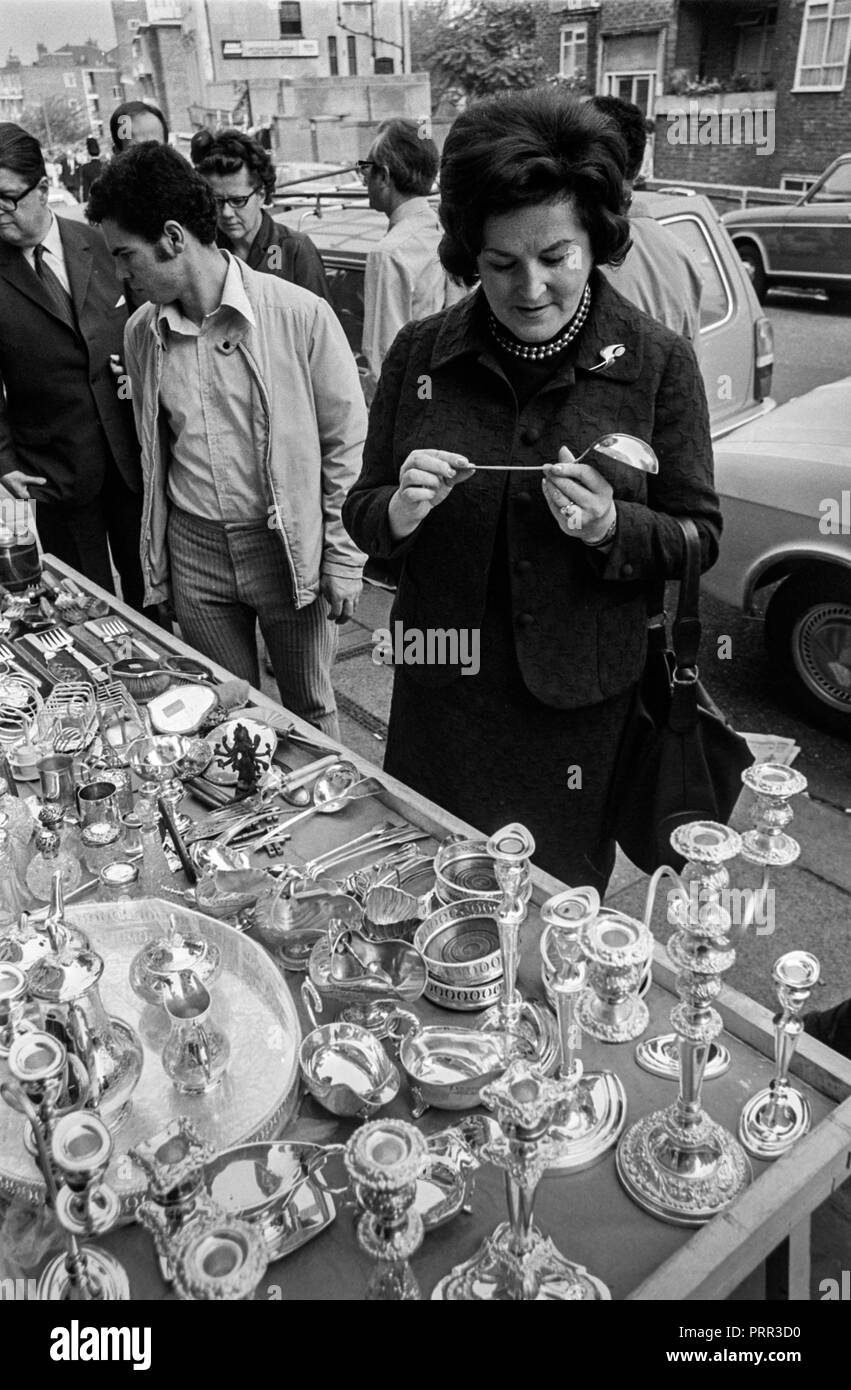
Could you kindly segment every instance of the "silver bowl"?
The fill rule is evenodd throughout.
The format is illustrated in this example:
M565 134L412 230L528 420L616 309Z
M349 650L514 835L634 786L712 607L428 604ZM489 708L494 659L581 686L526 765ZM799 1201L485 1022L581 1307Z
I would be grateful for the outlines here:
M411 1030L400 1042L399 1060L411 1083L416 1105L412 1113L416 1119L429 1107L447 1110L466 1110L479 1105L481 1088L505 1072L506 1059L499 1035L459 1027L436 1025Z
M400 1089L400 1075L379 1041L370 1033L356 1025L337 1022L316 1027L303 1039L299 1053L299 1064L307 1090L328 1110L337 1116L366 1118L391 1101Z

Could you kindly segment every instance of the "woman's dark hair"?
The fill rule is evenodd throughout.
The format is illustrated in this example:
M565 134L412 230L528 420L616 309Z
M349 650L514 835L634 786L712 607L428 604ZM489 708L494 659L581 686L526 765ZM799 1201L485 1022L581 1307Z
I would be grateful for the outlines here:
M93 158L98 158L100 155L100 148L98 140L91 136L86 138L86 145L87 153Z
M226 129L221 131L200 130L193 135L190 148L192 162L200 174L224 176L239 173L242 168L246 168L253 182L263 185L265 203L272 202L276 180L276 172L269 154L258 141L235 129Z
M594 263L620 265L630 244L629 224L624 212L625 145L611 122L590 108L547 87L482 99L456 118L445 140L440 169L441 204L438 211L445 233L440 245L440 258L447 272L471 286L478 278L476 262L481 251L484 223L488 217L525 207L572 197L580 220L589 237Z
M46 171L41 147L38 141L16 124L4 122L0 124L0 166L22 177L30 184L46 175Z
M217 229L216 205L209 185L175 149L152 142L146 142L132 147L111 161L92 187L86 211L89 221L98 224L106 220L114 221L126 231L153 243L160 239L166 221L175 220L206 246L214 243Z
M422 123L410 119L394 118L383 122L378 128L377 137L371 152L376 163L386 166L397 191L414 196L425 196L431 192L437 174L439 159L437 148L432 139L422 134Z
M122 132L128 122L132 125L132 118L137 115L152 114L159 119L163 132L163 143L167 143L169 138L169 129L164 116L160 109L146 102L136 100L123 103L112 112L109 122L110 133L112 140L114 153L119 153L130 147L131 141Z

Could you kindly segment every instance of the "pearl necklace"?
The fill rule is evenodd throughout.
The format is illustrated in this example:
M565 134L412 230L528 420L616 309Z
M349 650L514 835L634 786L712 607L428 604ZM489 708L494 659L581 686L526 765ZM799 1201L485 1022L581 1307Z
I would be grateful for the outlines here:
M548 343L540 344L523 344L504 336L500 330L501 326L491 310L489 314L489 326L491 333L498 345L511 355L524 360L535 361L545 360L560 352L576 337L583 325L590 309L591 297L590 287L587 282L578 309L566 329L557 337Z

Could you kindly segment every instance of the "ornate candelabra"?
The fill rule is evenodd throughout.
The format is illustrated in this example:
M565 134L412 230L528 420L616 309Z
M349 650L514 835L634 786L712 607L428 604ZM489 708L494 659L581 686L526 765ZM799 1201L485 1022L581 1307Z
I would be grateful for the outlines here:
M33 1030L19 1035L10 1046L7 1061L9 1071L17 1085L6 1098L9 1104L25 1113L30 1122L24 1132L25 1147L35 1159L50 1190L53 1174L50 1147L54 1126L61 1116L84 1105L88 1095L88 1082L84 1066L77 1058L67 1052L62 1042L50 1033ZM19 1093L28 1104L15 1104L13 1097Z
M541 917L545 925L540 944L546 986L555 998L560 1040L560 1078L577 1083L553 1115L552 1134L561 1142L558 1156L550 1166L549 1173L574 1171L589 1166L615 1145L624 1127L627 1109L626 1094L621 1080L611 1071L585 1072L576 1054L581 1045L581 1032L576 1017L576 1005L585 986L587 970L580 942L580 931L600 910L599 896L592 887L563 892L547 900L541 907Z
M487 842L487 847L494 860L495 872L502 894L496 910L503 970L502 993L499 1002L482 1015L478 1028L499 1033L505 1038L506 1061L522 1057L547 1072L554 1070L559 1058L558 1036L554 1018L545 1005L522 998L516 986L519 957L520 928L527 914L527 906L531 893L530 861L536 844L527 829L520 824L510 824L494 834Z
M765 763L752 765L742 773L742 781L757 797L751 813L754 826L741 837L741 856L763 868L760 888L754 891L740 890L737 896L746 906L739 925L743 931L752 926L769 901L769 877L771 868L789 866L800 854L800 844L783 831L794 815L787 801L807 788L807 779L786 765ZM681 876L665 865L657 870L650 880L644 921L648 928L660 879L667 877L673 882L677 896L673 898L668 915L672 924L678 924L684 907L696 898L698 910L703 908L703 894L709 895L725 885L698 867L686 866ZM672 1033L654 1037L639 1044L635 1050L636 1061L645 1071L674 1080L679 1076L678 1036ZM729 1050L717 1040L710 1043L704 1075L706 1081L726 1074L731 1062Z
M734 1136L710 1118L702 1108L701 1089L709 1046L723 1028L721 1016L711 1005L721 989L721 976L734 964L735 954L726 937L732 921L721 899L730 882L725 864L742 850L738 834L718 822L700 821L677 827L670 837L674 850L689 861L683 876L686 881L697 878L701 891L696 898L684 892L672 907L679 928L668 941L668 954L679 972L677 986L680 1001L670 1015L676 1032L680 1069L679 1093L675 1104L642 1118L625 1132L617 1152L617 1173L631 1197L643 1208L671 1223L690 1226L703 1224L732 1201L752 1179L749 1161Z
M589 964L590 987L583 991L578 1001L577 1016L584 1031L606 1043L618 1043L632 1040L644 1033L649 1021L648 1007L638 995L642 973L652 955L653 939L648 928L636 920L614 909L604 908L584 925L580 937L582 949Z
M533 1224L535 1194L540 1180L552 1165L564 1142L551 1128L555 1113L568 1099L577 1082L573 1078L559 1081L548 1079L521 1060L514 1061L500 1080L482 1090L482 1100L496 1110L504 1134L484 1147L481 1155L505 1169L509 1220L499 1225L472 1259L452 1270L435 1288L432 1298L453 1301L543 1301L608 1300L611 1296L604 1283L567 1258Z
M424 1232L423 1221L414 1206L418 1178L428 1159L428 1150L424 1139L417 1129L405 1121L389 1119L372 1121L361 1126L345 1146L344 1161L362 1212L358 1222L357 1233L360 1247L377 1262L365 1294L367 1300L412 1301L421 1299L420 1289L408 1263L422 1242Z
M803 1026L799 1014L820 977L820 965L816 957L806 951L790 951L775 961L772 973L781 1009L775 1017L775 1075L769 1086L754 1094L743 1108L739 1123L739 1137L746 1150L754 1157L768 1161L779 1157L810 1129L812 1117L810 1104L805 1096L789 1084L788 1072Z
M169 1283L174 1278L169 1253L172 1244L188 1225L204 1212L208 1213L212 1205L204 1183L204 1166L214 1155L214 1149L200 1138L193 1124L184 1116L180 1116L159 1133L130 1151L130 1157L145 1171L149 1179L148 1192L137 1213L137 1219L153 1237L162 1276Z

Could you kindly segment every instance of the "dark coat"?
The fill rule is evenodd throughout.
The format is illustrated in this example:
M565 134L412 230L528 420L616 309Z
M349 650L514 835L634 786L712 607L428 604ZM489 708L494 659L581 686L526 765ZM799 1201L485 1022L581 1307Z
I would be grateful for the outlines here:
M594 272L592 309L577 344L575 364L561 368L521 410L491 346L481 291L440 314L404 327L386 358L371 413L362 474L343 507L343 520L357 544L376 560L404 559L392 619L415 629L479 629L484 611L488 576L507 479L506 524L514 636L520 669L528 690L546 705L567 710L593 704L624 691L639 678L645 658L648 597L680 571L683 535L671 516L690 515L700 530L705 569L715 562L721 528L705 392L693 351L684 340L631 305ZM480 473L456 486L407 539L394 542L386 515L404 459L417 447L455 451L480 464L555 462L562 443L577 455L598 437L615 429L649 441L659 457L660 473L654 478L596 455L590 460L614 487L618 516L617 540L605 556L559 530L542 496L540 473ZM411 681L438 686L459 676L457 666L405 667ZM626 350L604 366L603 348L618 344Z
M308 236L292 231L282 224L275 221L264 210L260 227L251 246L247 262L250 268L262 272L275 274L281 278L308 290L330 302L330 294L319 252ZM220 231L217 236L217 246L233 252L233 242Z
M0 399L0 476L18 469L49 481L32 492L39 501L80 506L92 500L101 490L106 471L117 466L125 483L132 491L141 492L141 470L131 402L119 398L118 384L108 365L111 353L123 358L123 333L127 318L126 297L100 230L60 217L58 221L79 329L79 334L64 320L20 250L0 242L0 378L5 389L5 403Z

